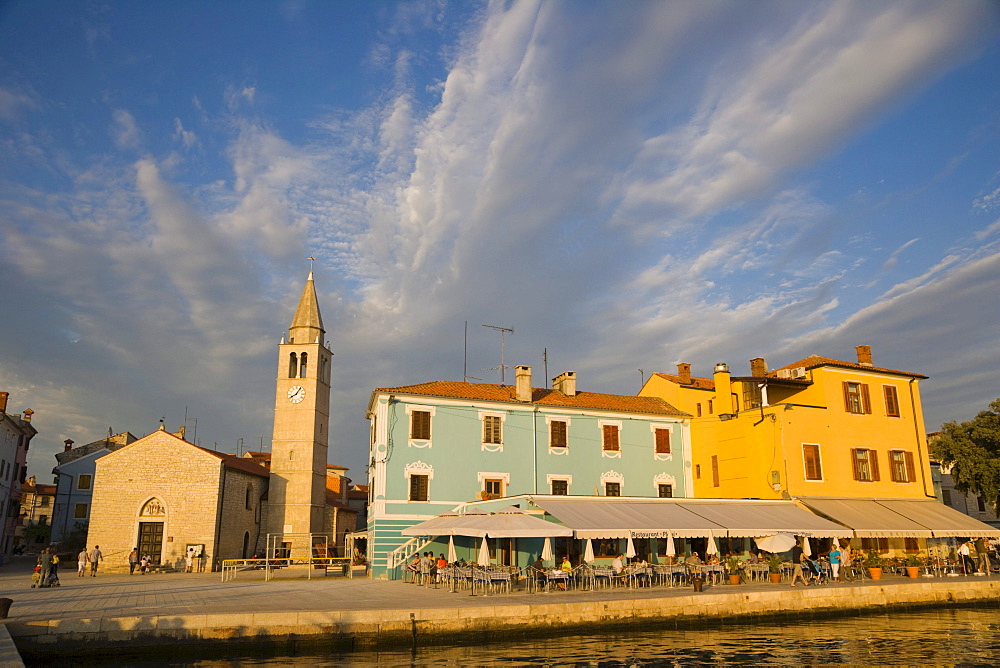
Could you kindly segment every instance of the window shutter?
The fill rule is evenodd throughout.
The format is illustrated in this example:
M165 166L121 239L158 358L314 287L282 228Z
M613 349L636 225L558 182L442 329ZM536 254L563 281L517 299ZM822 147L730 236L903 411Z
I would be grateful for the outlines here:
M720 486L719 464L718 459L718 455L713 455L711 459L712 468L713 486L716 487Z
M914 460L912 452L906 451L904 453L906 470L907 480L909 482L915 482L917 479L915 468Z
M862 412L865 414L870 414L871 412L870 398L868 386L867 384L860 384L862 408Z
M803 444L803 450L805 466L805 475L807 480L821 480L822 476L819 455L819 447L814 444Z
M898 399L898 395L895 386L887 386L883 386L885 398L886 415L892 417L899 417L900 413Z
M853 412L851 406L849 382L845 381L842 384L844 401L845 411L849 412Z
M671 454L670 441L670 431L667 429L655 429L655 451L659 454Z
M413 411L411 414L411 431L410 438L423 440L430 439L430 412L426 411Z
M854 480L859 481L861 480L861 473L859 463L859 453L857 448L852 448L850 452L852 463L853 472Z
M877 453L875 450L869 449L867 452L872 476L872 480L876 482L880 481L880 477Z
M567 447L567 431L566 422L562 421L552 421L550 424L550 447Z

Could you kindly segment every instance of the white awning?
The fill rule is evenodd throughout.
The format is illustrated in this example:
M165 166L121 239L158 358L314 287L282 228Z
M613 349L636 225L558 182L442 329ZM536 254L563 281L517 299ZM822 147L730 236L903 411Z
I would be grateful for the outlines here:
M933 499L865 499L804 497L799 500L808 507L840 523L852 528L856 537L949 537L953 536L970 537L1000 537L1000 530L972 518Z
M501 538L562 537L570 537L574 534L570 529L525 513L502 511L496 514L478 514L439 516L400 531L403 536L464 536Z
M782 533L821 538L849 537L853 534L850 529L819 516L789 501L781 500L743 500L739 501L719 500L696 500L687 507L693 512L726 527L729 537L758 537Z
M531 501L573 529L577 538L661 538L670 535L680 538L705 537L709 536L754 537L786 532L798 535L821 537L843 537L852 535L850 529L811 513L790 501L779 500L656 499L628 497L582 497L564 498L531 496Z

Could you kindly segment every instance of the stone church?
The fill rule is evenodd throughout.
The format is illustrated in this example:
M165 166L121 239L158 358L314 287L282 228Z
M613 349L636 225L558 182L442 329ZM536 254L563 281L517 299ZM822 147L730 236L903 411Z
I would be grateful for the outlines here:
M109 569L127 568L127 556L133 548L150 555L154 563L178 568L191 547L204 556L202 565L217 566L222 560L260 555L306 556L324 543L335 555L345 533L353 530L357 511L347 506L348 479L343 478L344 467L327 466L331 359L311 271L286 337L279 343L273 431L271 452L239 456L212 451L185 441L183 431L173 434L163 428L97 460L87 546L100 545Z

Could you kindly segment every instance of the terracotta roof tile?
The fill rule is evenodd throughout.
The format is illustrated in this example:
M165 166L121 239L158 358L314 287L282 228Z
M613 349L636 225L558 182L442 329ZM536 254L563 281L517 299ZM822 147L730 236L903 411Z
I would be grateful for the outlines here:
M689 383L683 383L679 375L656 372L654 375L667 380L675 384L694 389L705 390L714 390L715 386L714 379L710 378L696 377L692 376Z
M863 365L856 362L850 362L814 355L808 357L791 364L779 368L782 369L789 369L799 367L814 368L824 366L830 366L855 369L883 373L906 376L923 379L929 378L922 374L891 369L872 366ZM769 376L776 376L777 368L768 373Z
M251 458L240 457L236 455L218 452L199 446L190 445L199 449L220 459L226 467L248 473L265 477L269 477L269 470Z
M584 392L579 392L574 396L567 396L553 389L541 388L533 388L531 404L535 405L665 415L684 417L689 416L659 398ZM375 392L390 392L394 393L522 404L516 399L514 387L505 385L451 381L432 381L427 383L405 386L376 388Z

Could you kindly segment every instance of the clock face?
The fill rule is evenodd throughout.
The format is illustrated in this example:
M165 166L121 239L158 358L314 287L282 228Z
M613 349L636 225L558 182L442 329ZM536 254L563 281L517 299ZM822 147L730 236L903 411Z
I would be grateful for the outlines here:
M289 401L293 403L298 403L302 401L306 396L306 392L304 388L297 385L290 388L287 393Z

